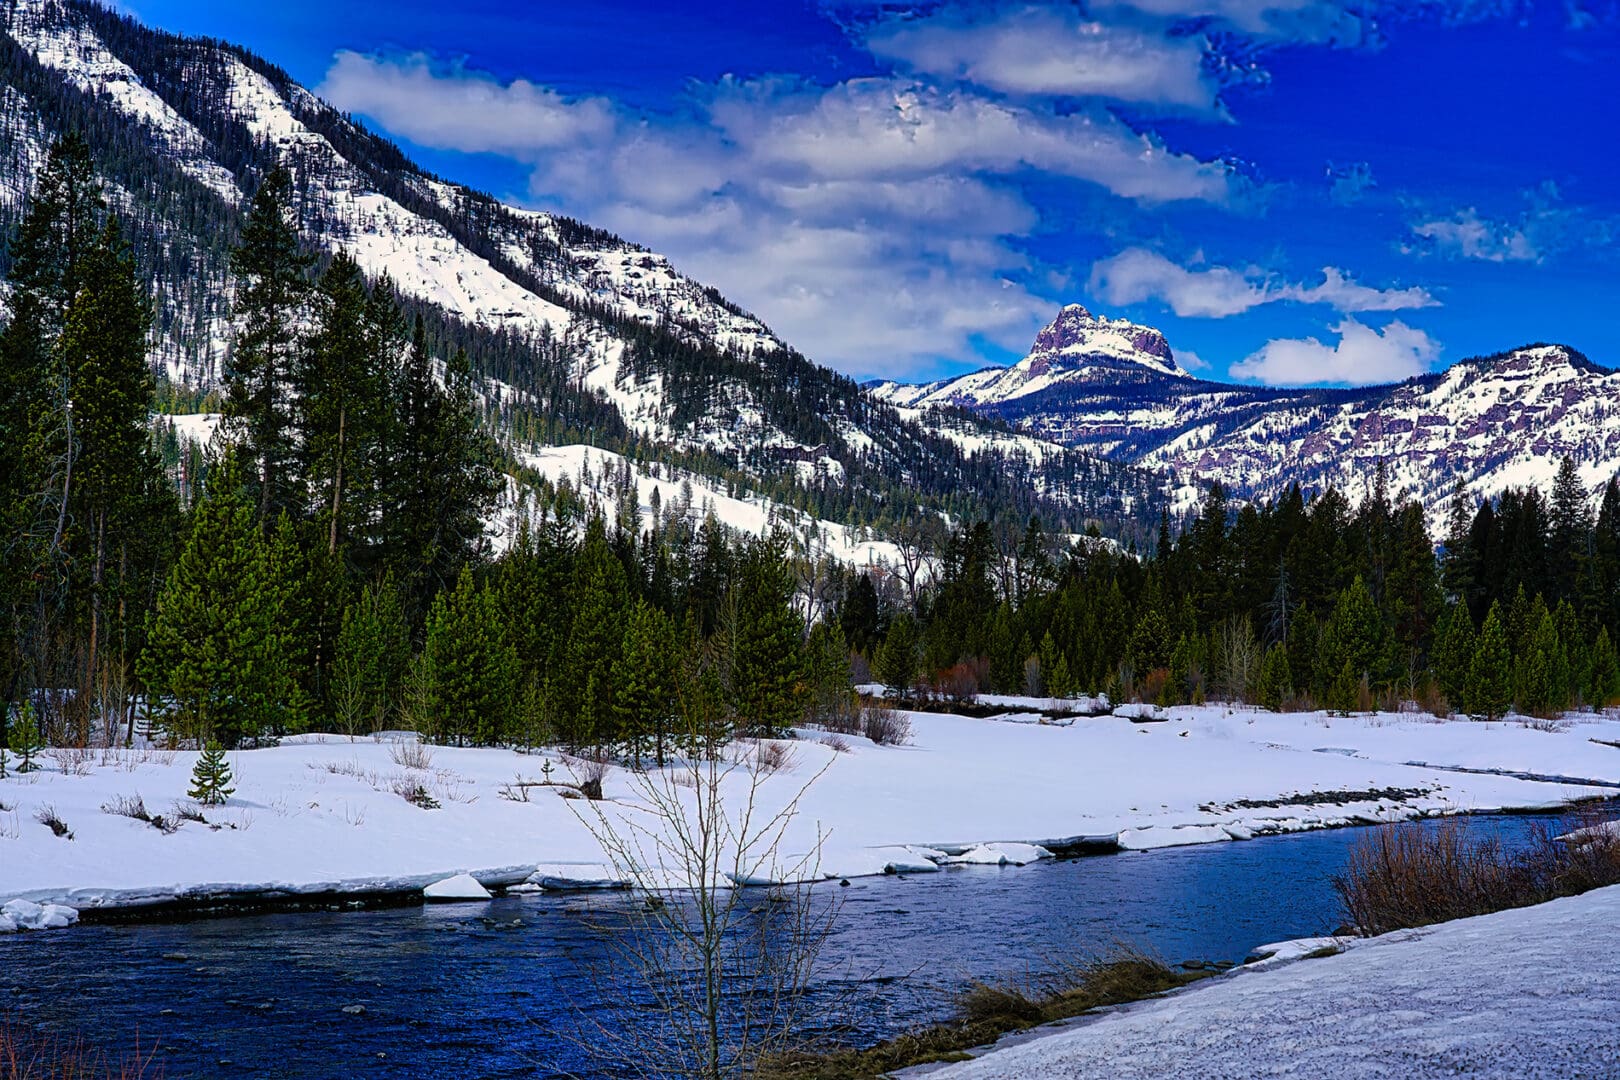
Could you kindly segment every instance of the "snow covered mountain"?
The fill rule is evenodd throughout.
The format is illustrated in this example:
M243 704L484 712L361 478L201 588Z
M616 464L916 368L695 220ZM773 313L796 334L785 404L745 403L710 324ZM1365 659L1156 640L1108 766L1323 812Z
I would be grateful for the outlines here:
M873 392L883 399L904 407L955 406L972 409L994 408L1065 385L1152 383L1164 377L1184 378L1186 374L1178 365L1161 331L1121 320L1095 316L1080 304L1065 305L1056 319L1039 333L1028 356L1011 367L993 367L955 378L921 385L881 382L872 385Z
M1159 332L1116 320L1099 319L1072 305L1039 335L1029 356L1017 364L923 386L876 384L872 392L927 421L927 410L961 406L1003 420L1033 437L1106 455L1114 460L1173 473L1183 503L1196 497L1198 483L1217 479L1241 497L1271 498L1296 481L1309 491L1335 486L1357 499L1369 489L1381 462L1393 491L1409 490L1424 500L1436 525L1444 516L1455 478L1462 476L1474 497L1525 484L1549 487L1562 456L1572 455L1583 479L1594 492L1620 469L1620 373L1598 366L1567 345L1533 345L1490 357L1464 360L1446 371L1393 385L1349 389L1248 387L1192 379L1179 369Z
M425 316L435 349L466 348L481 376L487 416L516 465L541 447L585 443L645 462L672 462L726 490L748 491L850 526L899 519L919 508L956 515L1041 513L1078 527L1088 519L1125 532L1155 516L1163 495L1154 476L1010 430L998 421L963 414L923 426L851 381L805 359L752 315L675 269L666 257L562 215L520 209L424 172L395 147L321 101L278 67L231 44L155 31L88 0L10 0L0 11L0 228L15 224L52 138L71 129L85 134L156 297L155 363L173 399L201 404L219 384L231 338L229 253L249 194L275 165L291 171L304 238L322 253L348 252L372 278L388 277L408 308Z

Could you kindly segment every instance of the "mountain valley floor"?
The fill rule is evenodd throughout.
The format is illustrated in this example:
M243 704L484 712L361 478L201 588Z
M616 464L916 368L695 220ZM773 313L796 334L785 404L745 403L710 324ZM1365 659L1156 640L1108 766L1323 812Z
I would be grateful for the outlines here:
M1404 714L1281 714L1210 705L1170 709L1160 717L1120 714L1041 724L1035 712L1011 712L999 720L910 712L911 740L897 747L807 730L763 756L757 743L736 743L720 783L727 814L740 814L752 792L756 816L796 808L775 850L751 852L742 875L748 883L946 869L954 862L1019 863L1084 846L1130 850L1245 839L1258 835L1443 814L1548 808L1616 794L1620 778L1620 716L1576 713L1554 723L1513 719L1486 723ZM356 738L315 734L282 739L280 746L229 753L236 790L222 807L199 807L186 800L196 753L155 749L47 751L35 772L0 780L0 903L19 898L89 912L202 899L410 892L464 872L491 886L570 888L620 881L599 839L603 822L625 831L651 821L639 775L618 766L607 769L602 803L556 797L582 763L558 752L416 746L412 734ZM135 800L165 828L116 811ZM55 818L72 836L58 835L42 819Z

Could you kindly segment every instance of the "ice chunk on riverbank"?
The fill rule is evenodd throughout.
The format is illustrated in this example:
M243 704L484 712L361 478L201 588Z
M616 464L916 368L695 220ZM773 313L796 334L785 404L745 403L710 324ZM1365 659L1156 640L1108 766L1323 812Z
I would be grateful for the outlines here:
M908 846L887 855L884 872L900 874L932 873L940 871L940 864L950 857L944 852L922 847Z
M1260 958L1244 965L1248 969L1282 964L1315 954L1319 955L1328 952L1341 952L1352 943L1353 939L1330 937L1312 937L1262 945L1251 951Z
M1011 865L1020 866L1043 859L1052 857L1050 852L1035 845L1020 843L1003 842L977 845L958 855L948 856L941 861L947 865Z
M422 892L426 899L434 901L471 901L492 899L491 894L480 882L469 874L464 873L430 884Z
M0 933L7 933L31 930L63 929L76 923L80 917L78 911L70 907L54 904L42 904L17 898L0 907Z

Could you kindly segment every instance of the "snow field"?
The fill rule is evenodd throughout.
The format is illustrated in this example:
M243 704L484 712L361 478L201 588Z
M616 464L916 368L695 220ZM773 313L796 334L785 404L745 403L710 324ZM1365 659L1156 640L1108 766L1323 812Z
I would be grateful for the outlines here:
M1620 1057L1620 936L1609 931L1620 917L1620 886L1542 904L1369 939L1314 940L1296 943L1269 962L1279 970L1239 969L1166 996L1080 1018L1063 1029L1044 1029L1008 1040L975 1060L925 1071L941 1080L1107 1077L1124 1080L1186 1076L1221 1078L1406 1078L1440 1076L1563 1078L1613 1076ZM1299 959L1326 944L1344 950L1335 956Z
M965 864L1019 864L1085 841L1144 849L1417 816L1510 808L1546 808L1615 791L1566 779L1553 782L1449 769L1492 769L1620 784L1620 751L1592 739L1620 741L1620 720L1578 716L1549 731L1513 723L1482 724L1387 714L1346 719L1316 714L1270 715L1207 706L1172 710L1163 723L1107 715L1060 726L913 713L911 744L887 748L847 735L840 751L809 730L792 743L786 766L752 780L752 747L736 746L722 788L727 814L739 815L752 787L757 822L803 794L775 852L746 861L741 881L919 872ZM171 818L184 806L196 753L149 750L52 751L40 771L0 782L0 903L17 898L75 908L142 905L202 896L416 890L466 872L487 887L527 884L548 888L617 885L632 874L610 856L587 825L656 836L659 827L632 772L611 768L601 804L561 798L542 780L569 781L572 762L559 753L429 747L425 765L400 752L399 740L312 735L229 755L237 790L224 807L198 807L206 822L184 821L171 833L103 809L138 794L151 814ZM678 885L672 861L648 855L642 879ZM60 838L37 819L51 809L74 835ZM421 787L439 807L425 810L401 795ZM671 781L689 808L690 787Z

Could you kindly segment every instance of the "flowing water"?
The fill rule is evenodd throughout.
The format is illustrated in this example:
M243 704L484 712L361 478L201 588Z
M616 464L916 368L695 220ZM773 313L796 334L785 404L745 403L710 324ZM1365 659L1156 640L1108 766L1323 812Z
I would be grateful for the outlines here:
M334 1078L538 1077L601 1074L590 1050L589 1018L636 993L607 929L636 901L622 893L503 897L492 902L340 913L285 913L154 924L81 926L65 932L0 937L0 1016L26 1028L84 1037L91 1046L120 1055L140 1041L169 1080L197 1077ZM949 1015L951 997L969 981L1033 975L1128 943L1173 963L1187 959L1240 961L1262 943L1331 932L1343 920L1330 883L1364 829L1342 829L1192 847L1045 862L1020 868L962 868L936 874L865 879L816 887L814 902L838 904L821 956L823 972L812 993L849 1022L852 1041L870 1041ZM1474 827L1521 838L1539 817L1477 818Z

